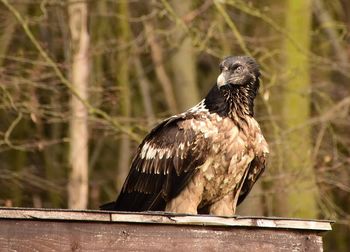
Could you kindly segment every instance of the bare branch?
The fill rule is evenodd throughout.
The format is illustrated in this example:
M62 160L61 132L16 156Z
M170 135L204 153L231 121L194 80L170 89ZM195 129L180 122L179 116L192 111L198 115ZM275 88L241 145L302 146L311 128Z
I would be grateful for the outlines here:
M147 41L151 49L151 53L154 64L157 77L162 87L165 94L165 98L171 112L174 113L177 111L177 107L175 98L174 93L172 90L172 85L170 79L167 74L164 67L163 62L163 55L162 50L160 46L156 40L153 29L154 29L152 25L148 22L144 22L144 24L146 35Z
M130 136L134 140L139 142L141 140L139 136L133 132L128 128L121 125L121 124L111 117L105 112L99 109L94 107L86 100L82 98L71 84L65 77L57 65L50 57L42 47L34 36L29 27L27 23L23 18L19 12L6 0L1 0L6 7L13 13L18 21L21 25L29 39L42 56L48 63L52 68L60 80L78 100L84 104L88 109L89 114L94 114L92 115L100 116L110 123L118 130Z

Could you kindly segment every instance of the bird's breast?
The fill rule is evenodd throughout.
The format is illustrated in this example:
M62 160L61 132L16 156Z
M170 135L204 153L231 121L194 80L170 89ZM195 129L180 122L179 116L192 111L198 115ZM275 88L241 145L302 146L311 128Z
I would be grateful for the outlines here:
M206 131L212 133L208 136L212 142L212 146L206 161L200 168L200 175L203 179L204 189L202 197L202 205L213 202L232 192L242 179L249 164L254 159L254 153L252 143L252 137L246 134L250 131L240 129L230 118L221 118L221 119L213 118L211 121L211 125L206 125L213 128Z

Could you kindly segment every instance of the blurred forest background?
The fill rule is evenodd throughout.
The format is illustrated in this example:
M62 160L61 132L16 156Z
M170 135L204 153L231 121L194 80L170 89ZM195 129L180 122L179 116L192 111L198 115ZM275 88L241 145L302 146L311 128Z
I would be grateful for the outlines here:
M97 209L101 203L115 199L127 173L132 156L140 141L151 127L162 119L191 107L202 99L216 80L219 60L228 55L250 55L256 58L262 69L262 86L256 104L256 117L263 129L271 149L267 170L246 201L239 208L239 214L329 219L336 220L333 231L326 235L326 251L347 251L350 246L350 54L349 32L350 28L350 0L287 0L283 1L203 0L188 1L182 0L89 0L0 0L0 206Z

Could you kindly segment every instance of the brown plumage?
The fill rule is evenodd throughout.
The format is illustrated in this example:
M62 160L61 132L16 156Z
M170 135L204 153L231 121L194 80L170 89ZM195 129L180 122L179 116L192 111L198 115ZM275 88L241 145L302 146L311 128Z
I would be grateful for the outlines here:
M197 214L198 212L229 216L234 214L237 205L243 201L265 168L265 159L268 152L268 147L257 122L253 117L254 100L259 87L259 70L255 61L251 57L240 56L225 58L220 65L221 72L216 84L199 104L183 113L164 120L149 133L140 145L132 162L131 169L120 194L116 201L103 205L101 209L127 211L164 211Z

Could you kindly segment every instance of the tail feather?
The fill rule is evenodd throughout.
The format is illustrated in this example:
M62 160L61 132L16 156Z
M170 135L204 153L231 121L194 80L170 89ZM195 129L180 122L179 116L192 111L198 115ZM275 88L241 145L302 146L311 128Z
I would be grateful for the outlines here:
M116 204L115 204L116 202L109 202L107 203L106 203L100 206L100 210L107 210L111 211L115 210L116 206Z
M160 196L160 192L158 195L154 194L146 194L137 192L125 193L122 192L116 201L111 202L101 205L100 208L101 210L116 211L129 211L133 212L150 211L163 211L165 208L165 203L164 199Z

